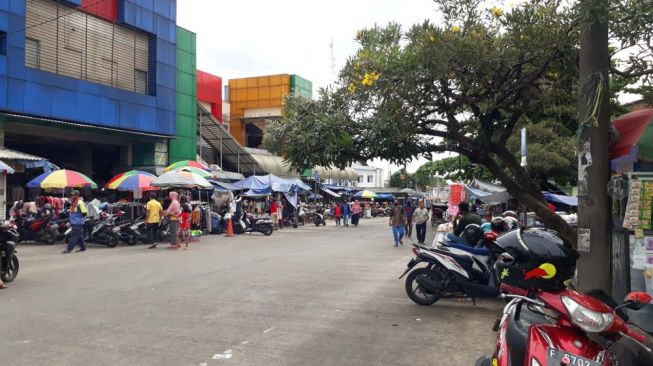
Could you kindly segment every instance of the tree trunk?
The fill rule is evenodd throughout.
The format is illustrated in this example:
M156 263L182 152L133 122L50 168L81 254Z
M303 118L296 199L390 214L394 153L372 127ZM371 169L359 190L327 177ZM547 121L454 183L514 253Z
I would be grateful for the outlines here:
M579 158L579 175L578 179L579 193L579 213L578 224L579 232L589 230L591 244L588 252L582 252L578 264L577 286L580 290L601 289L610 293L611 287L610 242L611 228L609 204L607 189L610 171L609 162L609 108L608 85L609 58L608 39L608 0L581 0L580 5L582 17L580 43L580 74L579 119L581 126L578 148Z

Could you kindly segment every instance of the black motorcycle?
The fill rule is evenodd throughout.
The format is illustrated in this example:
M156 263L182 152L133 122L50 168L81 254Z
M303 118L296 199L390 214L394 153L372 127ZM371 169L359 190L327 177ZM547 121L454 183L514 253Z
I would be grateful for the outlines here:
M105 214L100 219L94 220L85 219L85 221L83 233L85 242L102 244L108 247L113 248L117 246L119 242L119 237L120 227L115 226L116 216ZM66 232L65 237L65 242L68 243L73 228L69 228Z
M273 233L273 223L271 219L258 219L251 217L247 215L242 215L239 211L233 214L232 221L236 224L233 227L236 234L249 233L258 232L268 236Z
M19 240L19 235L14 225L0 227L0 279L4 282L12 282L17 276L19 268L19 261L17 255L16 246Z
M320 207L318 208L317 208L315 213L314 222L315 226L319 226L322 225L326 226L326 223L324 215L324 209Z

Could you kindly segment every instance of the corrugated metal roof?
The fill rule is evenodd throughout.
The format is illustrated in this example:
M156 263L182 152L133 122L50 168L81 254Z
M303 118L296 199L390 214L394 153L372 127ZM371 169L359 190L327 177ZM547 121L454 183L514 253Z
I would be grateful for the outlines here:
M5 160L22 160L33 161L48 160L43 158L25 153L20 152L6 148L0 146L0 159Z

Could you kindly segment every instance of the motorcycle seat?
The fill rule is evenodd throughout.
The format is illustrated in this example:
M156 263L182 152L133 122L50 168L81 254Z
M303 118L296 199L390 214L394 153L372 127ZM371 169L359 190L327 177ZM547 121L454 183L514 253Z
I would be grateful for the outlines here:
M488 256L490 253L488 249L484 248L477 247L473 247L463 244L456 243L450 242L444 242L441 244L443 244L449 247L465 251L471 254L476 255Z
M507 342L510 346L510 364L517 365L524 363L524 355L526 350L530 327L533 325L550 323L544 315L536 313L528 309L527 305L522 305L518 320L515 316L514 310L508 320L508 325L506 337Z

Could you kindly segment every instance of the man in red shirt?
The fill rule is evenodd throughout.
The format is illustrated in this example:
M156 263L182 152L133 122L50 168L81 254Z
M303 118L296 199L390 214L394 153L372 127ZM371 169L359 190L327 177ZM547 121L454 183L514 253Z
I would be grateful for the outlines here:
M270 214L274 229L277 230L278 228L278 202L277 200L273 200L271 205L270 208Z

